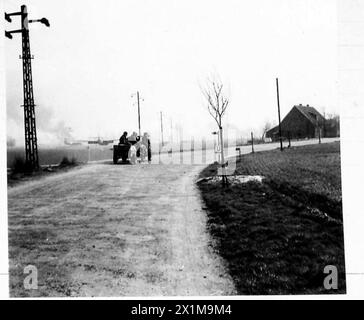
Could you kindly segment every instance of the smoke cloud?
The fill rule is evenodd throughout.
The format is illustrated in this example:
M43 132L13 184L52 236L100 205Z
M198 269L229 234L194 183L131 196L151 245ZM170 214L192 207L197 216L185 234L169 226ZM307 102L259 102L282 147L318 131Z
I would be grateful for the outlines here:
M43 106L35 106L37 132L39 144L48 145L55 145L63 144L65 139L72 141L74 139L71 133L72 129L62 120L58 119L51 108ZM14 101L14 99L9 99L7 105L7 111L8 133L9 136L8 141L8 148L18 143L23 143L24 128L23 127L24 120L23 109L19 107L17 108L13 106L16 105L10 101Z

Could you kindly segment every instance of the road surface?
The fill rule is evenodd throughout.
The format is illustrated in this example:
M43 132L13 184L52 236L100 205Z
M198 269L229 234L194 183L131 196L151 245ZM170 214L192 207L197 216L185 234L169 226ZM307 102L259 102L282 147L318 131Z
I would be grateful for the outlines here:
M106 164L95 164L13 188L9 192L9 244L11 273L12 295L89 296L151 296L174 295L225 295L234 293L234 286L225 269L222 261L212 248L210 239L206 229L206 216L193 180L200 168L192 166L160 165L116 165ZM25 292L19 285L22 281L21 272L25 265L34 265L38 268L39 291Z
M110 162L88 164L68 172L46 177L40 180L28 182L8 189L10 287L12 296L170 296L231 295L235 293L234 283L228 274L224 262L214 250L213 242L206 228L206 213L194 183L197 174L205 165L178 164L179 155L171 155L176 164L167 164L170 159L167 154L163 165L155 158L154 164L128 165L114 165ZM23 286L24 268L27 264L35 266L38 271L38 290L25 290ZM276 144L255 147L264 149L277 148ZM205 162L212 162L214 155L208 154ZM249 152L247 147L242 153Z

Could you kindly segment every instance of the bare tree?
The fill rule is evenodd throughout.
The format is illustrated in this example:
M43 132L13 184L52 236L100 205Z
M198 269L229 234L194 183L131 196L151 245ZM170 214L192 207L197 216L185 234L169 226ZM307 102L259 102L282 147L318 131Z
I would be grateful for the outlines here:
M338 114L332 113L330 113L325 115L324 128L324 136L327 137L336 137L340 136L340 118Z
M208 80L206 86L202 90L203 94L207 101L207 107L210 114L217 124L219 129L219 140L221 156L222 178L223 185L228 183L226 172L226 165L224 155L224 145L223 134L222 119L224 115L229 104L229 100L226 96L223 90L224 87L221 80L216 79L212 80Z
M262 135L262 140L263 142L267 132L268 131L272 128L272 124L268 121L264 124Z

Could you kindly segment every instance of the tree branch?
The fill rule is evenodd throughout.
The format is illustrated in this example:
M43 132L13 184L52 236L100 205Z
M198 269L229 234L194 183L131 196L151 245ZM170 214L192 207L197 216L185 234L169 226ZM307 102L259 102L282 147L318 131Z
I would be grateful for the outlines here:
M208 104L207 107L210 114L214 119L219 127L220 129L222 126L222 118L228 106L229 102L228 98L224 97L223 90L223 84L216 80L208 80L206 88L201 90L206 99Z

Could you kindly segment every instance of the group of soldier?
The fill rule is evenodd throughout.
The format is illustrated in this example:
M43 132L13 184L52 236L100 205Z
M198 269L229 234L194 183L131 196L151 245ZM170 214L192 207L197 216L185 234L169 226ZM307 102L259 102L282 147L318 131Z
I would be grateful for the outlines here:
M121 137L120 136L119 143L121 145L126 145L130 146L129 153L129 158L133 163L136 158L140 158L142 162L148 159L148 162L151 162L151 145L148 133L145 132L142 137L140 136L135 132L133 132L128 138L128 133L125 131Z

